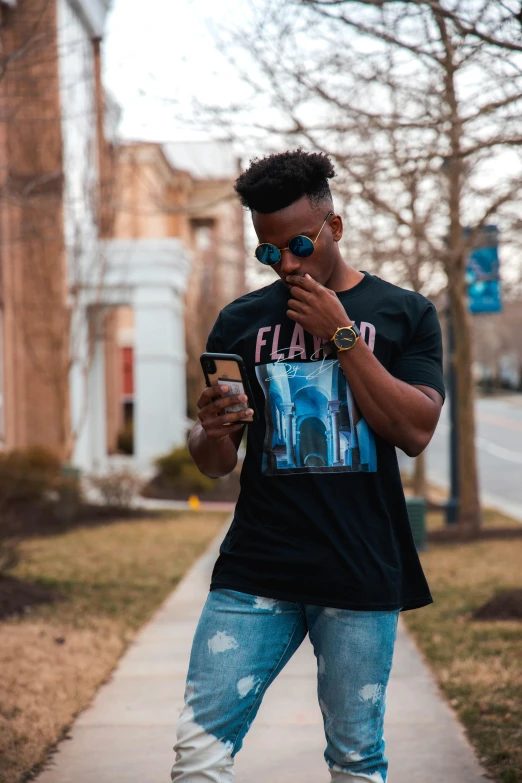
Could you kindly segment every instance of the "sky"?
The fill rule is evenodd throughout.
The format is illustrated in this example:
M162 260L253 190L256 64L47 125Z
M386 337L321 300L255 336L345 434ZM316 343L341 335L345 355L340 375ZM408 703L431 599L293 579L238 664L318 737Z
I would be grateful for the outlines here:
M104 82L122 108L123 112L119 131L123 137L156 141L208 138L214 136L212 128L204 129L195 128L188 123L195 94L204 102L225 102L230 95L239 96L244 88L234 71L217 49L212 31L241 13L242 0L148 0L113 0L112 9L107 19L104 47Z
M245 86L216 45L220 27L231 26L249 10L246 0L146 0L112 0L112 7L107 19L104 43L104 83L123 110L118 133L125 139L137 139L161 142L165 141L209 139L223 136L216 127L200 127L190 120L195 95L204 104L226 105L232 99L238 103L247 94ZM237 154L245 154L244 150L236 149Z

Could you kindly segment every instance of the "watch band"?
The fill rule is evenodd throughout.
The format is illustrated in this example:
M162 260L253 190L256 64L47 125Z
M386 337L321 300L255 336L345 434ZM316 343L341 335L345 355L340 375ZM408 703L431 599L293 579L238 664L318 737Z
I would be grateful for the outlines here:
M322 344L321 349L324 356L337 356L337 348L332 341L327 341Z

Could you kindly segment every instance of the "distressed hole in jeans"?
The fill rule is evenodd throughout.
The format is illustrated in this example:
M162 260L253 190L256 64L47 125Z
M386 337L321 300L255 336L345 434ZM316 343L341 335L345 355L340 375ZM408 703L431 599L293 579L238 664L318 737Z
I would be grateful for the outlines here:
M382 698L384 694L385 689L383 685L378 683L376 684L368 684L364 686L359 690L358 694L361 701L372 701L373 704L377 704Z
M237 684L237 689L240 699L244 698L258 683L258 680L252 675L248 676L240 679ZM257 693L258 688L256 688Z
M237 640L232 636L223 631L218 631L213 637L208 640L208 645L209 651L215 654L224 652L228 650L235 649L239 647Z
M260 596L256 596L254 604L254 608L259 609L271 610L275 610L275 613L280 613L281 609L277 600Z

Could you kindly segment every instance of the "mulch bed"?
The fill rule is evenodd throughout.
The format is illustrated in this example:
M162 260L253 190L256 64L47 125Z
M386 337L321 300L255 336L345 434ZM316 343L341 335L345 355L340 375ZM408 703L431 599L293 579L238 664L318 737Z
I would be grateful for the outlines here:
M522 589L517 588L504 591L496 595L480 607L473 612L472 616L472 620L491 621L522 621Z
M36 537L54 536L79 527L95 527L126 519L161 518L164 513L160 510L82 504L64 515L63 510L52 504L43 504L39 506L27 506L19 505L2 518L0 529L0 547L3 539L13 541ZM24 616L32 605L54 602L63 599L59 592L34 583L22 581L6 574L0 574L0 620L13 616ZM238 493L238 482L230 481L230 487L220 487L210 493L205 493L204 500L219 501L228 500L230 496ZM179 495L179 499L186 499L188 495ZM167 493L164 497L171 498Z
M53 603L63 598L58 591L49 589L34 583L25 582L10 576L0 574L0 620L16 615L21 616L25 615L32 605L38 604Z
M147 517L154 517L162 514L158 511L124 507L106 506L83 503L69 513L64 515L60 508L51 504L38 506L21 506L11 509L10 514L1 520L1 535L6 538L12 537L21 538L36 536L53 536L83 526L95 527L123 519L142 519L145 513Z
M39 506L19 506L1 519L1 537L10 541L26 539L35 536L53 536L81 526L99 526L124 518L143 518L143 510L138 509L118 508L83 504L74 509L74 513L65 516L56 508L50 504ZM12 616L24 616L35 604L52 603L62 599L61 594L56 590L49 589L35 583L26 582L5 574L0 574L0 620ZM147 510L147 516L156 516L162 513Z

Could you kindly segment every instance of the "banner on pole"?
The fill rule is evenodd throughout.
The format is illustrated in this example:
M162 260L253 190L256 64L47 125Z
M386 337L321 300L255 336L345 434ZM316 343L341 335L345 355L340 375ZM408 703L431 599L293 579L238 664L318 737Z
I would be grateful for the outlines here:
M498 227L494 225L486 225L481 229L474 247L469 254L466 269L466 281L468 288L468 305L470 313L490 313L502 311L501 284L499 273L498 242ZM466 229L465 233L470 234L470 229Z

